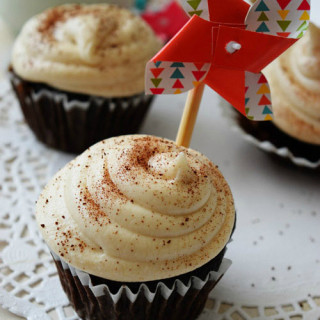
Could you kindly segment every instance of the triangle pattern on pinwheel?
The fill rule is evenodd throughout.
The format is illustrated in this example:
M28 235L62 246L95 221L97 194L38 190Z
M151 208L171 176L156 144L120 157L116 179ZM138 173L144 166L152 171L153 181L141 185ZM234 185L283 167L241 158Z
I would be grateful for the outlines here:
M303 0L301 4L300 5L297 10L305 10L303 11L307 10L310 10L310 5L307 0Z
M271 103L271 101L264 95L263 95L260 100L258 104L259 105L270 105Z
M291 1L292 0L277 0L278 3L282 10L284 10L288 5Z
M263 112L264 116L266 114L273 114L272 110L267 106L265 106Z
M199 81L206 73L206 71L192 71L193 74L196 80Z
M259 4L255 10L256 11L270 11L270 10L267 6L263 0L261 0L260 4Z
M172 88L177 89L183 89L184 87L180 80L178 79L177 79L172 87Z
M261 33L265 32L269 32L270 31L265 22L264 22L257 28L256 32L261 32Z
M190 6L195 10L197 10L198 7L201 2L201 0L191 0L187 1Z
M278 25L279 25L283 32L285 32L291 23L292 22L288 20L284 20L282 21L277 21Z
M307 11L304 11L299 20L305 21L309 21L310 20L310 16Z
M282 20L285 20L290 11L288 10L278 10L278 12Z
M177 79L183 79L184 77L184 76L179 69L180 68L176 68L174 72L173 73L170 78Z
M151 71L155 78L159 78L158 77L162 72L164 69L165 68L151 68Z
M156 79L158 78L152 78L151 80L155 87L158 88L159 84L161 83L162 79L160 78Z
M265 13L266 12L262 12L259 17L258 20L259 21L269 21L269 19Z

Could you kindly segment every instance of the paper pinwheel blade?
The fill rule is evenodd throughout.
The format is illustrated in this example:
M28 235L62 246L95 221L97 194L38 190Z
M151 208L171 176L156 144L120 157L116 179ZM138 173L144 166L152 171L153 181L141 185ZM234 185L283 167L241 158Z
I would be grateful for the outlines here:
M299 38L303 36L309 24L310 0L258 0L251 7L242 0L196 0L192 1L182 1L186 12L193 17L189 21L180 31L146 66L146 94L175 94L190 90L201 82L205 83L231 103L235 108L252 120L272 120L272 107L270 89L267 80L260 71L287 49ZM210 21L202 19L206 16Z

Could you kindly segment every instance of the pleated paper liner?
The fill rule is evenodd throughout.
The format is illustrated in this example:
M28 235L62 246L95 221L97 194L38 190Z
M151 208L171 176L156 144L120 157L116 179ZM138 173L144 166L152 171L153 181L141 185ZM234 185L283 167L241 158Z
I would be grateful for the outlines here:
M259 122L261 121L252 121L247 119L233 108L229 103L222 99L220 103L222 109L222 113L226 117L230 124L236 132L240 133L245 140L262 150L270 154L273 158L287 162L287 164L293 165L305 169L320 171L320 146L305 143L291 137L277 128L271 121Z
M209 294L222 277L231 264L231 261L223 258L225 252L225 248L218 256L202 267L183 275L172 278L156 281L151 281L143 283L121 283L100 278L79 270L71 266L65 262L56 254L52 253L57 267L62 286L69 299L71 304L75 310L82 319L99 320L111 319L114 320L156 320L192 320L197 318L201 313L204 307Z
M104 139L115 136L129 134L133 134L138 132L144 120L154 96L147 96L143 93L131 97L111 98L105 98L87 95L66 92L53 88L41 83L35 83L23 80L10 69L10 77L13 88L20 103L21 108L27 123L39 140L48 146L62 151L79 154L95 143Z

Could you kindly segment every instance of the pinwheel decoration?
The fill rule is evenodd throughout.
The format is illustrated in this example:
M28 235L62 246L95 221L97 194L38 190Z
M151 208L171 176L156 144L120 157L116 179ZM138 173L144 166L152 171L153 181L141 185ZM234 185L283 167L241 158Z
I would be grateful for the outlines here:
M266 66L298 40L307 30L310 12L310 0L258 0L251 6L243 0L181 0L180 3L191 18L175 37L146 65L146 94L176 94L190 90L201 84L205 84L209 86L223 97L238 110L248 118L252 120L272 120L272 110L270 88L267 80L261 72Z

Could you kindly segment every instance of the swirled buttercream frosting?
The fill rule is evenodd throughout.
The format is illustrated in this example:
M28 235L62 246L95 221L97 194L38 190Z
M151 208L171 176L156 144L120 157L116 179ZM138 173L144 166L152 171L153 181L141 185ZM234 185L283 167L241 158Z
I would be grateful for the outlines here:
M123 8L106 4L97 5L64 5L50 9L32 18L25 24L14 45L12 59L12 65L15 72L21 77L26 80L45 83L53 87L67 91L89 94L106 97L120 97L133 95L144 91L144 71L146 62L160 49L160 43L151 29L142 19Z
M272 102L274 111L274 121L275 125L288 134L302 141L313 144L320 145L320 30L315 26L310 23L310 28L304 37L266 68L264 72L269 82L271 89Z
M122 136L105 140L93 146L62 169L45 188L37 202L36 215L43 237L51 249L69 264L88 273L111 280L135 282L163 279L186 273L203 265L220 253L229 240L234 224L235 215L232 195L227 183L217 168L208 158L194 150L176 146L174 142L152 136Z

